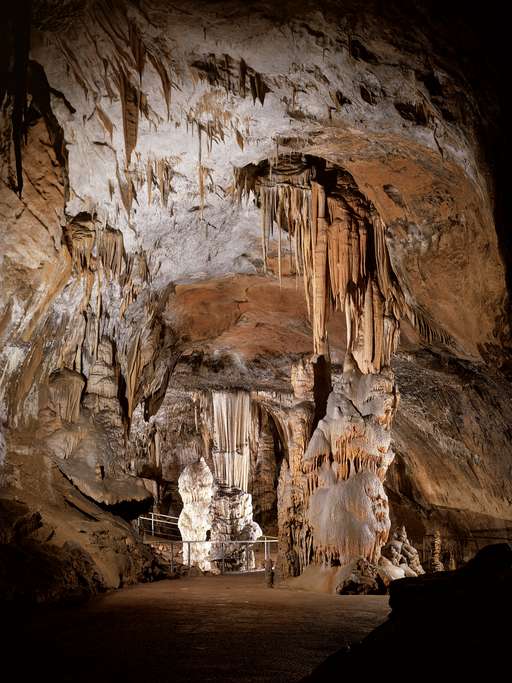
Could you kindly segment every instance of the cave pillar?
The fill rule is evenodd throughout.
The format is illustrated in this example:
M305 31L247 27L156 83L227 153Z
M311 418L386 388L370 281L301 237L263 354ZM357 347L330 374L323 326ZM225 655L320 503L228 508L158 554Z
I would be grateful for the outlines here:
M383 485L387 470L394 456L390 446L390 428L399 401L393 373L388 366L377 373L363 374L350 353L348 352L343 373L335 382L328 399L325 417L318 424L304 453L303 470L305 475L304 518L307 533L303 543L309 559L317 563L334 562L344 564L362 557L371 562L378 563L381 548L387 542L390 526L388 501Z

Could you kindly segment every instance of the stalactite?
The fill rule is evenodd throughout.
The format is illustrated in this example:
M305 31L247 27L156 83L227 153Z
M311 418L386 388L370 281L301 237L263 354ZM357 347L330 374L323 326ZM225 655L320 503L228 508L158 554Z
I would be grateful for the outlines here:
M372 289L373 326L374 349L373 351L372 366L376 368L380 366L381 362L387 360L383 350L384 328L384 307L381 293L376 282L371 281ZM383 362L386 366L389 363Z
M195 61L192 65L196 78L205 80L212 86L219 86L232 93L245 98L249 90L254 104L258 99L263 106L267 94L270 90L262 75L249 66L243 59L239 60L237 69L235 60L227 54L220 56L211 53L202 59ZM249 82L249 88L247 88L247 78Z
M124 247L123 236L121 232L107 227L107 228L98 231L97 244L98 254L106 274L113 278L118 279L121 273L124 260Z
M136 68L139 75L139 84L142 80L142 75L144 70L146 57L146 49L141 37L140 31L137 26L133 21L128 21L129 35L129 41Z
M59 45L64 56L69 66L70 70L79 86L82 88L85 97L87 100L91 88L82 70L79 60L71 49L63 39L59 39Z
M49 381L50 400L52 407L61 419L68 422L77 422L79 418L80 408L80 400L85 384L85 379L78 373L64 368L53 372L50 376Z
M82 272L90 268L92 256L96 240L96 234L89 216L87 216L88 220L82 222L77 218L66 226L64 230L65 239L73 261L74 266L77 271Z
M129 177L125 180L123 180L120 174L118 166L116 164L116 172L119 189L121 197L123 204L128 217L130 216L131 212L131 208L133 200L134 195L133 188L133 184L131 178Z
M148 52L147 56L160 77L164 99L166 104L167 114L167 120L171 119L170 118L171 90L172 84L167 69L161 60L150 52Z
M270 162L235 170L235 195L239 201L252 193L258 198L261 212L261 235L263 259L265 270L273 227L287 231L293 244L296 274L302 275L307 306L312 323L315 353L327 354L327 324L330 307L345 311L347 326L347 350L352 352L364 373L377 372L388 363L398 339L399 321L404 311L404 298L392 270L385 240L385 226L371 205L352 184L348 193L345 174L327 196L320 169L306 159L293 155L289 158L280 157ZM281 268L282 251L278 244L279 273Z
M135 405L134 406L136 392L140 373L142 365L141 360L141 334L139 330L136 334L130 346L127 356L126 389L126 396L128 407L128 418L131 419Z
M251 423L252 419L250 397L248 392L241 391L235 392L218 392L214 391L212 396L213 408L213 425L214 447L213 455L216 479L224 485L238 488L244 491L248 490L250 463L250 449Z
M31 23L31 2L27 0L19 0L14 11L14 99L12 111L12 137L14 146L17 186L17 193L21 199L23 184L22 155L21 149L27 110L27 75L30 47Z
M129 167L131 159L132 153L137 144L138 130L139 108L140 102L139 91L130 81L127 73L122 64L118 62L116 71L118 87L121 101L122 109L123 133L124 133L126 165Z
M413 307L406 305L406 312L411 323L418 332L422 339L428 343L431 344L439 343L448 346L454 346L455 343L452 337L446 332L437 326L417 307Z
M148 158L146 169L147 194L148 200L148 206L150 206L152 202L152 198L153 176L153 162Z
M101 107L97 104L95 110L97 115L105 130L109 135L111 143L113 138L113 124L111 120Z

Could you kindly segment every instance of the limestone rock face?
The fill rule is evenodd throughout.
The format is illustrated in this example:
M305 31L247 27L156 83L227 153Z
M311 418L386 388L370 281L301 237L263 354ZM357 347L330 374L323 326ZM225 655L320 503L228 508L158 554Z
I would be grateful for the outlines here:
M493 55L467 9L442 22L417 3L305 2L213 3L185 0L54 2L33 0L31 24L23 27L30 50L21 56L12 11L6 12L5 48L0 57L0 470L1 500L17 500L49 521L48 552L69 557L67 542L78 542L106 586L143 576L142 562L131 572L131 532L108 517L107 507L131 521L148 506L183 518L184 530L197 528L185 508L195 502L193 467L201 467L206 495L198 529L214 532L213 508L221 537L227 523L236 535L253 538L259 529L278 536L280 572L294 576L316 561L377 561L390 527L406 526L411 545L426 553L436 529L442 534L443 563L461 563L486 541L509 536L512 519L510 380L511 337L509 288L511 267L507 207L509 158L501 131L504 111Z

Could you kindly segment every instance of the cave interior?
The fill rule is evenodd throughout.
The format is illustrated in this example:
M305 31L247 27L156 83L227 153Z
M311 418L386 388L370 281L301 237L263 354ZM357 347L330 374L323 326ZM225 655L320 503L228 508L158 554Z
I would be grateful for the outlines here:
M21 0L4 14L0 88L0 601L38 652L66 627L58 605L67 605L71 635L94 616L105 635L86 642L92 661L77 674L78 655L68 655L52 680L137 680L148 665L158 680L288 681L336 679L342 669L357 672L368 657L410 657L412 662L451 657L461 672L468 643L479 647L480 658L498 662L502 633L483 629L512 607L512 393L510 148L505 99L506 29L496 2L485 8L433 0L260 2L183 0ZM158 627L151 605L167 605L178 632L174 665L161 638L152 670L144 650L134 649L123 670L103 668L99 645L128 600L147 629ZM185 657L192 643L185 632L207 613L219 640L211 662L235 649L247 657L260 620L272 654L265 668L199 668ZM303 624L315 609L315 626L301 626L287 660L271 628L291 633L286 614ZM244 604L254 599L254 612L238 622L230 596ZM309 638L319 645L315 657L304 648ZM135 635L121 628L128 652ZM247 625L246 645L234 642ZM79 647L69 634L69 653ZM354 650L339 647L363 640Z

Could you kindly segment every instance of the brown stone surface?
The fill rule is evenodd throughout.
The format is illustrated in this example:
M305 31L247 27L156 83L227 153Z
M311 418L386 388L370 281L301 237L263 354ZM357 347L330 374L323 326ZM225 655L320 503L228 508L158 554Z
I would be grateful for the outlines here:
M134 587L96 599L80 609L37 612L19 626L15 639L31 652L31 658L22 657L18 662L18 678L26 681L31 674L50 677L55 682L93 680L104 683L120 680L132 682L147 678L156 681L222 681L226 683L238 681L286 683L298 680L329 654L347 643L361 640L369 631L384 620L388 612L387 598L382 596L327 596L279 588L266 589L263 572L258 575L186 578Z

